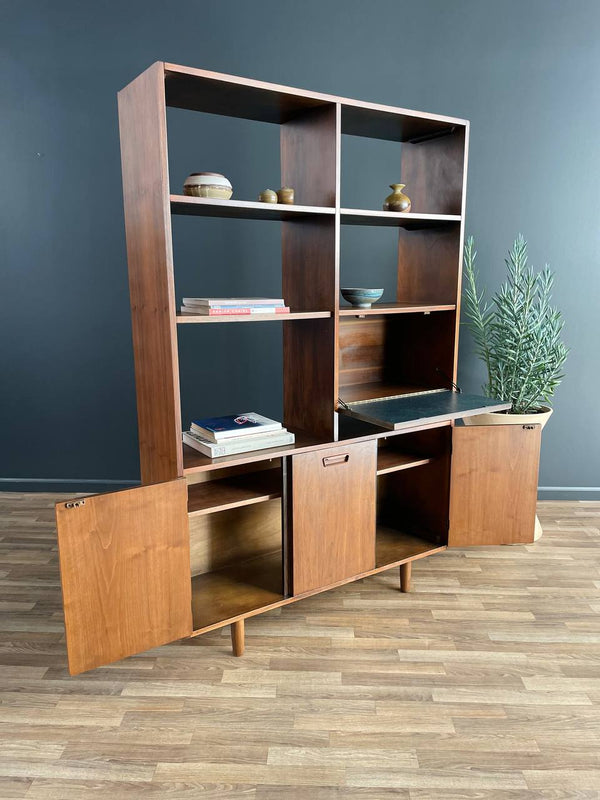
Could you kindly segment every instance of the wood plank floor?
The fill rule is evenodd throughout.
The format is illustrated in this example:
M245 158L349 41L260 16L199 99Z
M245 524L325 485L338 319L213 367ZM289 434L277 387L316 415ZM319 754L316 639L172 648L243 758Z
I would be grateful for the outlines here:
M536 545L448 551L414 563L412 594L400 594L396 569L247 621L247 655L237 660L230 655L229 629L155 650L73 679L67 675L53 511L54 495L0 494L0 799L67 800L154 798L281 800L480 798L515 800L600 797L600 503L540 503L544 536Z

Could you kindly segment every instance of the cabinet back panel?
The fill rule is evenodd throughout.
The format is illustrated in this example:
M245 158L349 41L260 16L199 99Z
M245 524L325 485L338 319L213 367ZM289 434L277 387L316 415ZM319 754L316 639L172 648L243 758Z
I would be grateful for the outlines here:
M280 498L253 505L214 513L189 519L190 537L190 556L192 576L208 572L281 549L282 542L281 507Z
M339 383L340 387L384 381L393 384L404 384L432 388L449 388L449 378L453 373L455 312L435 312L430 314L393 315L360 319L350 317L341 319L339 329Z

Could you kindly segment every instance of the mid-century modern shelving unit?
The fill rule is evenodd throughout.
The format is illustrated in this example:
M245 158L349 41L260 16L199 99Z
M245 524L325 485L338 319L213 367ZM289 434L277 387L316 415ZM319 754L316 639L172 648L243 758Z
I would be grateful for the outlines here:
M74 674L163 643L230 624L235 654L243 652L245 618L361 577L400 565L402 590L409 590L411 562L454 545L523 541L532 539L535 497L525 488L517 498L506 489L507 454L511 454L510 470L524 477L537 469L538 427L495 426L496 430L456 425L456 419L485 410L503 410L508 404L455 392L468 135L468 121L357 101L159 62L154 64L118 94L142 477L142 487L58 504L57 513L69 665ZM212 318L177 315L170 220L173 214L269 220L281 227L282 294L293 313L269 321L283 329L284 424L296 434L296 445L211 460L182 445L177 326L197 324L200 341L206 324L268 324L262 317ZM166 106L268 122L280 126L281 184L294 186L298 205L285 206L238 200L222 201L181 196L169 186ZM398 228L397 300L362 311L339 304L340 227L350 225ZM339 207L342 134L398 142L398 176L410 187L411 213ZM506 516L501 540L488 525L488 510Z

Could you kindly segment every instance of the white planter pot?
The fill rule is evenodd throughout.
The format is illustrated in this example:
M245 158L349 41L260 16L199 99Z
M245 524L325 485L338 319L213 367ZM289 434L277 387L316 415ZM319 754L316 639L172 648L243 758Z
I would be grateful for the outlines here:
M499 412L484 413L464 418L463 421L465 425L479 425L483 426L492 425L516 425L539 424L543 429L553 412L551 408L547 407L543 407L542 411L537 413L521 414L510 414ZM542 536L543 532L539 519L536 514L535 522L534 537L535 542Z
M542 411L537 413L519 414L510 414L499 412L489 412L471 416L463 419L465 425L507 425L540 424L543 429L553 412L553 409L545 406Z

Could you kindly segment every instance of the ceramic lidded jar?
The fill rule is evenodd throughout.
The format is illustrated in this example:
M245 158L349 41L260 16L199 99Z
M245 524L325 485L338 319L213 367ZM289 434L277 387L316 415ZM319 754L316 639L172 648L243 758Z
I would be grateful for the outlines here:
M231 183L224 175L218 173L202 172L200 173L193 173L188 176L184 182L183 191L184 195L207 198L229 200L234 192Z
M401 184L391 184L390 187L393 190L391 194L386 197L383 206L383 210L397 212L409 212L411 209L411 201L409 197L401 191L405 188L405 184Z
M294 189L290 187L281 187L277 192L279 203L284 204L294 204Z
M264 189L260 194L258 198L259 202L272 203L278 203L278 197L276 192L269 189Z

